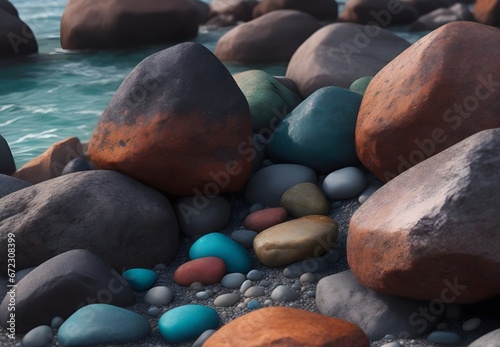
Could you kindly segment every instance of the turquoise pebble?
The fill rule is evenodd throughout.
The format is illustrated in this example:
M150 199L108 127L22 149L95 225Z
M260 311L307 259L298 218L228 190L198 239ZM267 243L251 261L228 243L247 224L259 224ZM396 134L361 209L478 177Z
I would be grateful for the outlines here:
M61 326L58 331L57 337L61 346L66 347L80 347L104 344L112 344L129 343L140 340L146 337L150 334L150 325L147 319L141 315L126 309L111 305L105 304L91 304L81 308L70 316Z
M459 335L453 332L445 331L434 331L428 335L427 340L429 342L439 344L453 344L451 345L457 344L460 340L460 339Z
M159 307L153 306L154 307L150 307L147 311L147 314L152 317L156 317L161 313L161 309Z
M59 329L59 327L63 324L64 320L62 317L56 316L51 321L51 328L55 329Z
M252 300L247 303L247 308L250 309L257 309L261 307L261 305L259 301L255 299Z
M252 269L252 265L250 257L247 251L243 247L233 240L223 234L215 232L215 233L206 234L197 240L191 247L189 254L191 260L212 256L220 258L225 261L228 273L247 273Z
M198 305L184 305L170 310L163 314L159 320L158 325L159 331L162 337L169 343L180 343L196 339L205 331L211 329L216 329L220 323L220 319L218 313L210 307Z
M134 269L129 269L123 272L122 276L130 285L134 290L139 291L143 291L151 288L156 281L158 276L156 272L152 270L148 269L138 268L132 268Z
M48 326L44 325L43 326L39 326L31 330L23 337L22 342L23 347L42 347L52 342L53 336L52 328Z

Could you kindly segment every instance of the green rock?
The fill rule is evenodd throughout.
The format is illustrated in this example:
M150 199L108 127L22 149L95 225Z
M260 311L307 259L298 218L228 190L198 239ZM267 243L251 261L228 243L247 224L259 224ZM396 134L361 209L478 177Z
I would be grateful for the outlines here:
M352 91L362 94L364 94L365 90L367 89L368 85L371 81L373 77L369 76L365 76L367 77L362 77L354 81L349 88Z
M267 156L275 163L294 163L310 167L320 173L327 173L343 167L358 165L359 161L356 154L354 136L357 117L362 98L361 94L339 87L332 86L322 88L313 93L289 114L278 126L273 133L273 137L266 149Z
M290 216L297 218L309 215L326 215L329 210L329 201L318 186L313 183L308 182L304 183L298 184L288 189L282 196L280 202L281 206L285 208Z
M233 76L246 98L249 104L252 121L253 132L256 133L263 129L269 129L273 130L281 120L302 101L299 97L266 72L258 70L251 70L239 73Z

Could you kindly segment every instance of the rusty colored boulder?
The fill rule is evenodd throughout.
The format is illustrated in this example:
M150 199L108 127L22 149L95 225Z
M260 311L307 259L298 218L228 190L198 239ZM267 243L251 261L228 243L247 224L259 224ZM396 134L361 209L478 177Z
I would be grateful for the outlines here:
M415 8L405 2L398 0L349 0L345 5L344 9L340 14L338 18L338 22L348 22L367 25L377 25L384 28L393 25L400 25L409 24L418 19L419 14Z
M483 24L495 26L500 26L500 0L477 0L474 6L473 13L475 20Z
M126 78L101 116L89 144L89 157L99 169L110 169L124 173L164 192L180 196L204 195L213 196L221 192L236 191L243 187L251 171L253 157L247 154L252 147L251 138L252 131L249 107L243 94L226 68L208 49L197 43L183 43L152 55L141 62Z
M500 66L497 59L500 54L500 30L495 28L472 22L454 22L441 27L421 39L392 61L373 78L365 92L358 116L355 133L356 151L361 162L381 180L388 181L414 165L481 130L500 127L500 119L498 112L500 105Z
M321 347L325 346L334 347L368 347L370 344L368 339L361 329L356 325L343 320L329 317L303 310L286 307L268 307L251 312L228 323L217 331L204 343L203 347L231 347L235 346L256 347L283 347L298 346Z
M335 20L338 15L338 5L336 1L332 0L261 0L253 10L253 17L256 18L265 14L273 11L287 9L300 11L308 14L320 20Z

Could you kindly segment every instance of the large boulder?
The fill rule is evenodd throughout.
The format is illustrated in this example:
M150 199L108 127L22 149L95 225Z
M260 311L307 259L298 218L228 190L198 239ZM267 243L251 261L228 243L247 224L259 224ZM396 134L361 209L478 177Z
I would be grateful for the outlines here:
M320 23L313 17L305 13L293 10L280 10L271 12L263 16L238 26L229 31L220 38L215 49L215 54L221 61L232 62L236 62L245 64L266 63L275 63L288 62L299 46L316 31L321 27Z
M495 208L500 202L500 187L497 182L500 169L500 129L482 131L411 168L379 189L356 211L350 222L347 244L347 253L349 265L362 284L378 292L412 298L441 301L445 303L472 303L500 294L500 254L497 249L500 242L500 216Z
M292 57L285 76L296 82L303 97L307 97L320 88L328 86L335 86L347 88L356 80L365 76L373 76L398 55L410 46L410 43L389 31L376 26L366 26L349 23L336 23L324 27L318 31L299 47Z
M134 0L69 0L64 11L61 21L61 47L67 49L101 49L106 48L129 47L188 39L196 36L198 32L198 12L195 5L192 1L180 0L159 1L151 0L146 0L138 2Z
M338 13L338 3L334 0L261 0L253 11L253 17L256 18L270 12L278 10L287 9L297 10L308 14L320 20L333 20L337 19Z
M12 58L34 54L38 52L38 45L33 33L29 26L20 19L16 8L7 0L0 0L0 59Z
M500 0L476 0L473 11L473 14L476 21L486 25L499 26L500 24Z
M344 9L339 15L338 20L342 22L348 22L369 25L378 25L384 28L393 25L400 25L409 24L416 20L419 16L419 14L415 8L405 2L398 0L348 0L345 5Z
M425 36L391 62L372 79L364 95L358 116L355 137L357 154L362 163L381 180L388 181L412 166L479 131L490 128L500 127L500 118L497 113L500 106L500 66L497 62L497 58L500 54L500 29L470 22L455 22L446 25Z
M252 147L251 119L248 104L243 94L226 68L208 49L197 43L183 43L149 56L138 65L126 78L101 116L89 144L89 156L98 168L120 171L162 191L181 196L203 195L216 195L220 192L235 191L243 187L251 171L253 156L245 155L244 146Z
M436 29L444 25L454 21L474 21L474 17L469 9L468 5L462 3L458 3L448 8L440 8L420 17L418 20L411 24L410 31L431 31Z
M16 241L16 268L21 269L38 265L51 258L66 251L79 248L90 250L119 271L131 267L152 267L159 263L169 263L174 257L178 248L178 227L175 215L169 202L161 193L119 173L108 171L87 171L62 176L24 189L10 194L0 200L0 247L3 251L0 263L2 273L7 272L7 234L12 233Z
M8 175L12 175L16 170L16 166L14 160L11 150L7 142L4 137L0 135L0 174Z
M210 10L213 15L230 15L234 16L235 20L248 21L252 19L252 13L254 8L257 4L257 0L212 0L210 3Z

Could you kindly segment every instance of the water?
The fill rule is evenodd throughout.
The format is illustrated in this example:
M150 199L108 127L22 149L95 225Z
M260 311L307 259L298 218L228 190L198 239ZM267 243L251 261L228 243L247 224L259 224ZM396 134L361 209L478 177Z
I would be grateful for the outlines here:
M60 19L67 1L61 0L50 0L42 2L35 0L11 0L19 12L20 16L32 29L39 45L39 55L16 63L0 63L0 133L5 137L11 148L18 168L40 154L53 143L71 136L77 136L82 141L88 141L101 114L116 90L127 74L145 57L170 46L166 44L125 50L113 50L97 52L69 52L61 49L59 38ZM199 35L195 40L213 51L218 40L227 30L208 31L202 27ZM263 69L274 75L283 75L286 69L285 65L261 66L242 66L226 65L232 73L255 68ZM420 36L397 29L391 29L412 42L416 41Z

